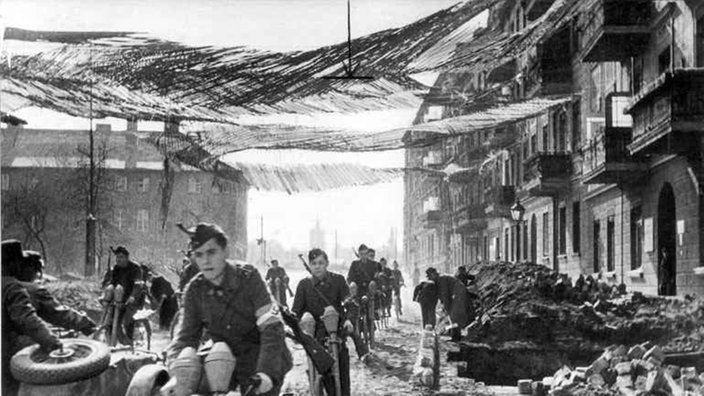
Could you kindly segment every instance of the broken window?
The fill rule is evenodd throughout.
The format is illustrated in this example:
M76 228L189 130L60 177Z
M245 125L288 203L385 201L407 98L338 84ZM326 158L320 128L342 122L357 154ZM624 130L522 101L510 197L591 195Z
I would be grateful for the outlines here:
M140 231L144 232L148 230L149 228L148 223L149 225L149 214L148 210L144 209L140 209L137 213L137 230Z

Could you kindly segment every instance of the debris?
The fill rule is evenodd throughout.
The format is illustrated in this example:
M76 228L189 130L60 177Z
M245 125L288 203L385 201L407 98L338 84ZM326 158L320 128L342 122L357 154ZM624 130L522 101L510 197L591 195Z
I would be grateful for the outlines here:
M551 379L547 381L543 380L545 386L552 384L552 395L566 394L634 395L640 392L648 392L654 394L695 395L704 394L704 375L698 375L695 367L682 368L671 364L664 366L651 364L648 360L636 359L629 360L619 355L623 345L607 347L601 356L592 363L589 369L602 368L605 375L593 374L585 381L579 369L570 370L567 366L557 370ZM662 352L658 346L654 346L648 350L650 354L649 359L657 360L654 355ZM603 369L605 364L615 369ZM647 344L638 345L644 350ZM662 360L667 358L662 354Z

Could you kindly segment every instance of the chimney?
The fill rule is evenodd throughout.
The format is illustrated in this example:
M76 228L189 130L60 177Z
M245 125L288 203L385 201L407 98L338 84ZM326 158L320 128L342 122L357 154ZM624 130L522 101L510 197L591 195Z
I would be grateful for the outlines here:
M164 133L165 135L172 134L177 134L179 131L179 121L170 119L171 120L164 121Z
M126 131L129 132L137 132L138 130L138 119L134 118L132 118L127 120L127 124Z
M95 132L98 134L109 134L111 131L111 124L98 123L96 126Z

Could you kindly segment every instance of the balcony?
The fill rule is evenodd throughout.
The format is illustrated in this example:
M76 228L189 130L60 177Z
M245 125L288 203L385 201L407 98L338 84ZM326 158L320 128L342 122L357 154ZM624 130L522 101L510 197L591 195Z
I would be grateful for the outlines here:
M468 232L483 229L486 225L485 204L467 204L454 211L453 218L453 230L459 233L464 232Z
M573 75L572 70L569 28L565 27L557 32L538 45L537 50L537 57L529 59L524 81L527 97L563 94L568 94L572 92L572 83Z
M653 13L651 0L598 0L588 14L588 20L585 25L583 33L583 62L603 62L623 60L641 53L648 44L650 36L650 20Z
M697 138L701 133L704 123L704 67L694 69L678 69L664 73L657 79L643 88L639 94L635 97L625 112L633 116L633 133L632 142L627 146L632 155L661 154L676 154L685 152L697 144Z
M628 152L627 145L631 138L631 130L624 131L616 129L611 130L605 129L584 146L583 177L582 181L586 184L601 184L637 182L647 171L647 164L634 159Z
M485 195L485 201L487 204L485 211L486 215L490 217L510 217L510 208L516 200L515 197L515 190L514 186L498 185L499 186L494 186L486 190Z
M439 228L443 224L446 219L446 213L441 210L428 210L421 214L419 218L419 221L423 227L428 229L433 228Z
M570 177L570 173L572 166L570 153L537 153L527 159L524 164L525 168L523 189L527 190L532 196L551 196L558 195L569 187Z
M627 147L631 142L632 134L632 121L630 116L623 114L623 110L631 100L629 93L613 93L606 96L606 125L595 131L594 137L583 146L584 157L583 164L583 184L600 184L637 182L647 171L647 164L631 156Z

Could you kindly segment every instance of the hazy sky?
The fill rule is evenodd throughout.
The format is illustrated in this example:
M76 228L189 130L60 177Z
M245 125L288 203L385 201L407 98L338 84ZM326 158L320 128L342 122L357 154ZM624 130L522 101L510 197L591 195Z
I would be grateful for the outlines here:
M0 10L3 25L38 30L121 30L145 32L159 37L195 45L248 46L278 51L303 50L336 43L346 39L346 0L77 0L0 0ZM378 246L385 242L392 227L398 228L401 237L403 192L402 180L370 187L350 188L320 193L306 193L290 196L285 194L251 191L248 210L250 239L259 236L259 216L265 216L265 237L275 237L285 245L305 249L308 241L308 231L318 218L329 233L331 242L336 228L340 243L353 246L363 242ZM401 26L454 4L458 0L352 0L352 33L354 37L389 28ZM410 125L417 109L344 115L296 116L274 117L265 120L343 127L374 131ZM240 153L234 156L237 160L308 163L340 161L361 163L376 166L402 166L403 151L367 154L338 154L277 151L273 152ZM49 112L26 109L16 113L28 119L30 128L57 127L87 128L87 121L55 116ZM121 129L125 126L116 121L114 128ZM244 122L258 122L262 120L247 118Z

